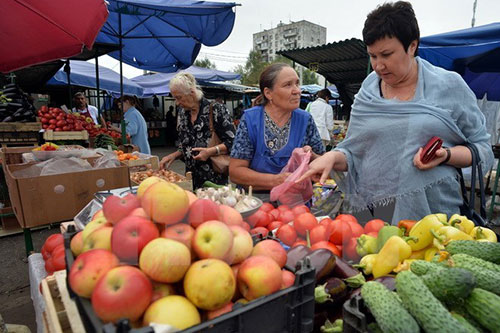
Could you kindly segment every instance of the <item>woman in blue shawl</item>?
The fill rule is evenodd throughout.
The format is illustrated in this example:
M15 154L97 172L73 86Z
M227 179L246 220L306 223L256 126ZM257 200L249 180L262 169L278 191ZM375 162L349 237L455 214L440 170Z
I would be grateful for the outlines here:
M457 214L462 201L456 168L471 166L471 154L465 143L473 144L478 148L483 170L489 170L492 164L493 156L485 123L485 118L479 109L474 95L459 74L436 67L417 56L419 40L419 28L412 6L408 1L382 4L368 15L363 31L363 37L374 71L364 81L352 107L350 124L345 140L333 150L310 164L310 169L302 178L313 176L324 181L332 170L346 172L339 184L353 212L394 204L393 225L402 219L419 219L431 213ZM435 158L426 164L422 163L420 156L423 147L432 136L441 137L444 147L438 150Z
M241 119L231 151L231 159L229 169L231 181L235 183L246 187L252 185L255 190L267 191L283 183L290 173L279 173L285 167L295 148L303 147L305 152L312 151L312 159L325 151L313 119L310 114L299 108L301 93L297 73L288 64L276 63L265 68L260 77L259 81L263 105L253 107L245 111Z

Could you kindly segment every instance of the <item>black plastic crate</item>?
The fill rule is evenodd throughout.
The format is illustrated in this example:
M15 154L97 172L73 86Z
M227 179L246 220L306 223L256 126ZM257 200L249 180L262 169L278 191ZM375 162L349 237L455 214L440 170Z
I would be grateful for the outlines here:
M294 333L304 333L313 331L314 308L315 271L308 257L299 263L299 268L296 273L295 282L293 286L275 293L252 301L244 305L235 305L233 311L179 332L186 333L254 333L259 332ZM126 333L145 333L154 332L151 326L131 330L128 320L122 320L115 325L111 324L103 324L101 320L95 316L90 300L76 295L71 289L67 280L68 292L75 301L83 323L87 332ZM66 258L66 265L69 278L69 269L75 261L70 248L71 238L76 234L72 225L64 235Z
M367 325L375 321L374 317L373 317L368 309L365 305L361 295L355 295L345 302L343 306L343 333L369 333L374 332Z

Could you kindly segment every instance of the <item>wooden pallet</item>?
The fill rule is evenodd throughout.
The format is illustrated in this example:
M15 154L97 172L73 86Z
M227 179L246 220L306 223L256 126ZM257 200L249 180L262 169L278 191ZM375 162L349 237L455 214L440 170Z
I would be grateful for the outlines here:
M1 122L0 125L0 132L37 132L42 128L42 126L41 122L28 122L24 123L18 122Z
M80 131L61 131L57 132L52 130L46 130L43 135L43 138L48 141L70 140L87 140L89 139L89 135L87 131L86 130Z
M45 310L43 314L44 331L50 333L60 333L64 332L81 333L85 333L85 329L82 322L75 303L70 297L67 289L66 278L66 270L56 272L52 275L42 280L42 292L45 303Z

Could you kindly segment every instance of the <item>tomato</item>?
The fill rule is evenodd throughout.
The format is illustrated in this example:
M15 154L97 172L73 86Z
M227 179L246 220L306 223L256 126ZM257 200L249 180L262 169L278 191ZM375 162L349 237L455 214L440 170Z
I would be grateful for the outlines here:
M282 242L287 245L290 246L294 244L297 238L297 234L296 230L292 226L288 224L283 224L285 225L280 226L277 231L276 234L277 238Z
M271 231L272 230L279 228L280 226L284 224L282 221L276 221L278 220L274 221L268 224L267 229Z
M353 237L352 237L343 248L343 255L346 259L358 262L360 258L356 250L357 242L357 238Z
M329 250L335 255L339 257L341 257L341 253L339 249L332 243L327 241L320 241L322 242L315 243L315 244L311 246L311 250L315 250L320 248L324 248Z
M299 245L307 246L307 244L306 240L299 238L295 241L291 247L292 248Z
M309 213L303 213L299 215L293 220L293 225L298 234L302 236L305 236L307 230L311 231L314 227L318 225L317 219L316 218L313 214Z
M64 244L64 240L62 234L58 233L56 234L50 235L46 240L43 246L47 252L48 251L50 253L59 245Z
M56 126L55 131L62 131L62 129L58 127L57 128Z
M66 268L65 256L64 247L63 247L62 251L56 251L55 249L51 258L54 271L57 271L62 270Z
M276 208L281 211L285 211L290 210L290 207L287 205L281 205Z
M284 221L282 222L286 223L290 222L294 220L295 216L291 210L284 210L280 212L279 220Z
M347 214L340 214L336 216L335 220L342 220L347 222L351 222L358 223L358 221L353 215Z
M40 120L42 124L45 124L49 123L49 119L42 117Z
M324 224L322 225L318 225L313 228L310 232L310 244L314 244L321 241L327 241L329 237L329 226L328 226Z
M253 228L258 227L265 227L271 222L272 218L269 214L264 211L260 210L258 210L258 211L251 215L251 216L247 217L247 221Z
M50 124L54 124L54 126L57 122L57 120L55 119L50 119L49 122Z
M54 271L54 267L53 265L52 258L48 258L45 262L45 269L48 275L52 275Z
M354 237L356 238L360 236L364 233L364 229L360 224L352 222L348 222L351 227L352 231L352 237Z
M385 226L385 222L383 220L379 219L373 219L369 221L368 221L364 227L364 231L365 233L374 232L378 233L378 232L381 228Z
M275 220L279 220L280 214L280 210L275 208L275 209L272 210L268 212L273 218Z
M294 206L296 207L292 208L292 212L293 212L295 216L297 216L301 214L306 212L310 212L309 208L307 206L303 205L298 205L300 206Z
M352 236L352 231L351 227L348 222L347 222L340 220L334 220L331 225L332 225L331 235L330 236L329 241L336 245L342 245L345 243L347 243Z
M48 129L54 130L55 128L55 124L52 124L48 126Z
M331 233L333 220L331 218L327 217L325 218L324 218L318 223L321 225L325 225L327 228L328 235L332 234Z
M263 227L257 227L255 228L254 228L249 231L251 235L256 234L256 235L260 234L262 237L266 237L268 235L269 231L269 230Z
M260 208L260 210L262 210L268 213L272 210L274 209L274 207L271 203L265 202L265 204L264 202Z
M51 257L50 252L47 251L44 245L41 249L41 253L44 261Z

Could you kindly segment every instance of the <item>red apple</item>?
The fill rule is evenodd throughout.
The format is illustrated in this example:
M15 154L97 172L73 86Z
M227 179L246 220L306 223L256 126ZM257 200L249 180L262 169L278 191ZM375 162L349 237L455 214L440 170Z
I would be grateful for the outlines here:
M281 240L280 241L289 246L293 244L296 240L297 238L297 234L295 228L288 224L283 224L283 225L279 227L276 233L277 238Z
M91 295L97 281L109 270L115 267L119 264L119 259L110 251L99 249L94 249L81 254L76 258L70 270L68 279L70 287L77 295L89 298Z
M220 220L220 215L219 208L218 204L208 199L198 199L190 205L188 213L187 218L188 223L195 229L204 222L211 220Z
M221 221L229 225L239 225L243 223L243 219L241 215L237 210L232 207L225 205L219 205L220 218L220 222Z
M294 285L295 279L295 274L285 269L282 269L282 285L281 289L285 289Z
M246 222L244 221L239 225L243 228L248 231L252 230L251 229L250 225Z
M149 217L146 213L142 207L140 207L135 209L128 215L130 216L134 216L141 217L147 219L149 219Z
M233 241L234 235L229 226L219 221L208 221L203 223L196 228L192 243L193 249L200 259L214 258L224 260L228 256L233 245Z
M222 307L218 309L209 311L207 313L207 320L210 320L226 313L231 312L234 304L233 302L229 302L229 303Z
M230 251L230 253L226 258L231 260L230 264L236 264L240 263L248 257L249 257L252 252L253 246L253 241L251 236L249 232L242 228L241 226L231 225L230 228L234 236L233 241L233 245Z
M134 194L129 193L124 198L114 195L107 197L103 204L103 213L107 220L113 224L115 224L128 215L135 209L140 207L140 202Z
M115 253L120 260L131 263L137 263L141 252L145 245L154 239L159 237L159 232L157 227L150 220L136 216L128 216L123 219L114 226L111 238L111 244L112 252Z
M267 256L271 258L282 268L285 266L287 259L287 253L280 243L274 240L269 239L261 241L255 245L251 254L253 256Z
M269 295L279 290L280 290L282 282L282 273L278 264L272 259L266 256L252 256L246 259L241 265L238 271L238 287L243 296L248 300L252 300L264 296Z
M132 266L120 266L110 270L101 277L97 283L92 294L91 301L95 314L104 322L115 322L120 319L125 318L131 321L136 321L140 318L151 302L153 291L152 284L145 274L137 268Z
M180 242L186 245L190 250L192 246L192 240L195 232L194 228L187 224L183 223L179 223L168 227L161 233L161 236L168 239L172 239Z
M266 237L268 234L269 230L263 227L257 227L250 230L250 234L254 234L258 235L259 234L263 236L261 237Z
M173 286L174 285L158 282L151 280L153 291L151 302L151 303L159 299L167 296L174 295L176 294L175 289Z

